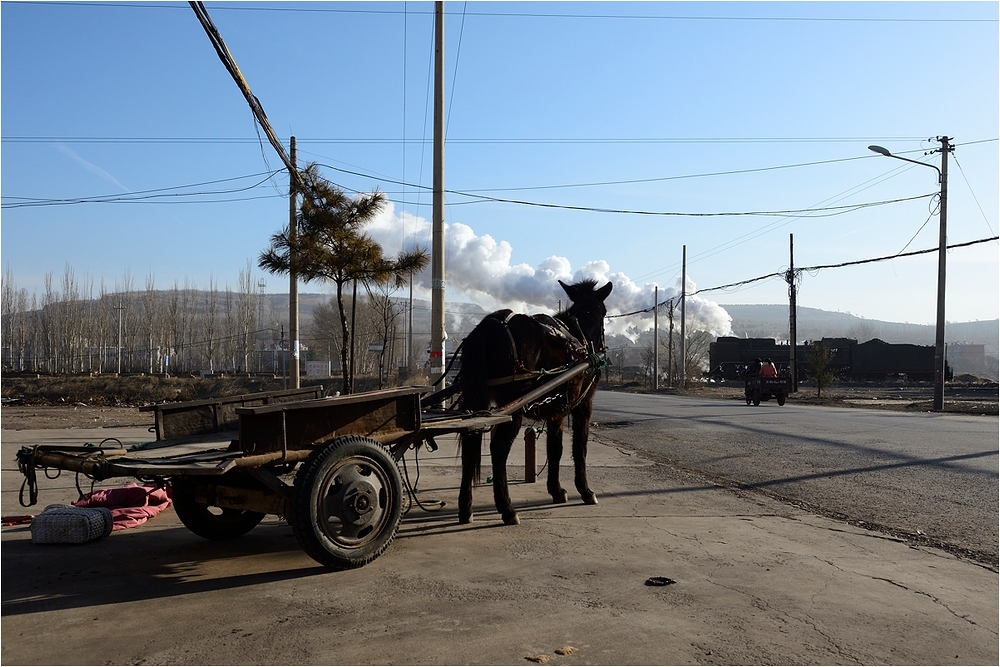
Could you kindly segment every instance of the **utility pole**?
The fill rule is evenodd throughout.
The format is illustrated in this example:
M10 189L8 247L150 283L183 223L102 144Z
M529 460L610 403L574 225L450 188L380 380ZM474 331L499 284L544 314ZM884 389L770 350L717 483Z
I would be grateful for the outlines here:
M794 264L793 239L793 234L790 234L790 256L789 269L786 275L786 282L788 283L789 297L789 345L790 370L792 381L792 386L791 390L794 394L798 389L796 346L797 333L796 330L796 292Z
M288 389L287 364L284 362L285 358L284 349L285 333L283 323L280 328L280 339L278 352L282 360L283 389Z
M668 302L669 333L668 334L668 387L673 388L674 378L673 351L674 314L675 305L675 301L672 297Z
M680 307L680 334L681 338L680 347L680 361L679 365L680 371L680 382L682 388L686 388L686 283L686 244L682 248L682 283Z
M941 143L941 148L926 152L925 156L941 151L942 161L940 169L931 164L895 155L882 146L872 145L867 148L872 151L881 155L909 162L934 169L939 174L940 196L940 222L938 260L937 304L935 346L933 411L943 411L943 396L946 373L945 332L945 294L946 276L947 225L948 153L954 150L954 145L950 143L951 137L940 136L935 139Z
M944 384L946 377L945 330L946 323L945 317L946 256L947 250L947 204L948 182L948 153L954 149L949 137L941 136L937 138L941 145L940 151L942 156L940 175L940 220L938 262L937 301L936 329L935 344L935 373L933 407L934 412L943 410Z
M300 388L299 359L299 311L297 261L295 249L297 241L297 201L296 180L294 175L290 175L289 198L289 273L290 280L289 289L289 336L291 343L289 366L289 372L292 388ZM293 135L290 139L290 159L293 169L297 169L297 154L296 139Z
M432 258L432 314L430 364L430 373L436 387L443 388L445 384L444 378L445 316L444 310L445 293L444 184L444 3L440 0L435 3L435 66L434 111Z
M413 340L413 275L411 271L409 285L408 321L407 336L407 376L411 377L414 371Z
M658 286L654 286L654 325L653 348L653 388L654 392L658 390L658 359L659 361L658 351Z

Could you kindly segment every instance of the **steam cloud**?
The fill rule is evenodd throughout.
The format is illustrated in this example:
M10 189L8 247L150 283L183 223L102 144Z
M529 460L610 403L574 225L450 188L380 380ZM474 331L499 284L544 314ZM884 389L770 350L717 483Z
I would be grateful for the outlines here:
M575 271L567 258L553 255L534 268L527 264L511 264L513 248L507 241L498 241L489 235L478 235L467 225L456 222L446 225L446 282L450 297L479 304L488 311L505 308L524 313L555 312L560 299L565 302L565 295L556 280L569 283L592 278L602 285L608 281L614 282L614 288L606 303L609 316L651 308L654 301L654 283L638 286L623 272L611 272L609 264L603 260L592 260ZM427 250L431 236L431 222L405 212L398 216L391 204L365 230L380 243L387 255L395 255L402 249L419 245ZM715 336L730 335L732 317L718 304L696 295L686 298L686 326L689 331L704 330ZM648 312L625 317L610 318L606 324L606 333L624 335L633 340L642 332L653 328L653 313ZM423 298L430 298L431 274L429 267L417 279L413 292ZM658 290L660 303L680 296L680 277L676 285ZM687 293L695 291L696 285L688 276ZM665 327L666 306L659 311ZM679 322L679 307L674 314L675 322Z

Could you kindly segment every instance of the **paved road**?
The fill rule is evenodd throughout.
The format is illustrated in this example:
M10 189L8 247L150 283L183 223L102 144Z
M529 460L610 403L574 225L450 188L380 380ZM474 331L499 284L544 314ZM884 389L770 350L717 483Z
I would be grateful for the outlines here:
M998 550L998 419L993 417L796 406L793 401L780 408L772 401L755 408L741 401L601 392L596 399L594 421L601 425L603 437L718 481L728 481L806 504L810 509L935 544L996 566Z

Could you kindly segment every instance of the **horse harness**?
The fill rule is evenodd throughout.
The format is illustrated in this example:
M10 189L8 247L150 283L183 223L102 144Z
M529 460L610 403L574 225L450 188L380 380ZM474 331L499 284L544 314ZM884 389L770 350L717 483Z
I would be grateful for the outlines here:
M562 342L570 361L561 368L536 371L528 370L518 355L517 347L508 322L517 314L511 311L501 320L495 320L503 325L509 342L514 364L514 372L511 376L490 380L489 384L493 386L522 381L526 381L561 372L579 361L594 357L604 352L603 337L601 335L600 348L596 348L586 337L576 317L567 313L569 321L575 332L571 332L570 327L561 320L546 314L532 316L533 320L550 336ZM589 385L570 406L569 401L569 391L561 391L548 396L524 409L529 415L544 405L563 398L566 402L566 411L573 410L589 392ZM590 385L596 380L598 373L593 373L590 379Z

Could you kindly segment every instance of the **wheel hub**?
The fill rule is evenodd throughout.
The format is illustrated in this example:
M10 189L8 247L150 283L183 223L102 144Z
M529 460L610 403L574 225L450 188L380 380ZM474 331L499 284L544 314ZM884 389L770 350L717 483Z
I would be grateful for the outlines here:
M342 517L346 522L356 526L361 526L371 522L375 517L374 510L378 507L377 493L374 487L366 481L360 480L354 480L344 492L343 497L344 512Z

